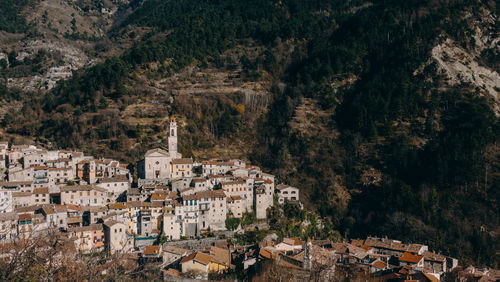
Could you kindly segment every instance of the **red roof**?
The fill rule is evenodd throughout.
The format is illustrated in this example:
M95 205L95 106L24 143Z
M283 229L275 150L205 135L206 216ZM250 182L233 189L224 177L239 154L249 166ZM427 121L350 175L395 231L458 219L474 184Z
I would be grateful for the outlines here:
M158 255L160 251L160 246L158 245L154 245L156 246L146 246L144 251L143 254L146 255L153 256Z
M405 252L399 259L400 261L412 263L419 263L423 258L423 256L418 255L414 255L408 252Z

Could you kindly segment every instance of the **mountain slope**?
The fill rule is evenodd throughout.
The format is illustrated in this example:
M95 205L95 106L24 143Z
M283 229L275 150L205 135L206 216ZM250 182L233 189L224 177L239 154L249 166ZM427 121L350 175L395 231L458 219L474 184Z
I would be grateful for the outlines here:
M297 1L252 0L248 1L149 1L129 3L122 8L125 19L116 22L106 34L110 45L125 49L116 56L111 51L98 58L103 62L76 72L49 91L42 89L37 97L30 97L19 91L0 89L3 99L20 102L4 104L3 126L9 134L36 137L38 142L67 147L84 147L87 151L136 162L147 148L164 143L165 117L173 114L181 118L181 151L188 156L246 157L274 172L279 179L300 187L307 206L328 217L345 237L354 237L378 234L427 243L433 248L459 257L463 262L498 266L494 245L498 240L499 135L498 99L498 8L493 1ZM135 38L132 46L125 40Z

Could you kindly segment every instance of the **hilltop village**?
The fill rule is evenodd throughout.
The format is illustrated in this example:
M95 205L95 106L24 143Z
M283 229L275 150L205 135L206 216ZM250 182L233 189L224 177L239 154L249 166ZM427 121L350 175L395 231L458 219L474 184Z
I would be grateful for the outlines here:
M457 259L429 251L428 246L420 244L405 244L397 240L370 237L364 240L353 240L349 243L278 236L270 230L267 220L270 208L293 204L302 209L299 189L276 181L275 177L242 160L222 160L214 159L200 162L183 156L177 149L177 121L172 117L169 124L168 137L168 149L156 148L149 150L137 164L138 179L134 182L129 165L116 160L92 157L77 151L58 150L52 151L31 145L14 145L0 141L0 241L3 259L13 259L14 255L8 255L15 242L54 235L64 240L64 253L78 254L101 253L111 256L118 255L132 261L129 272L148 264L159 270L164 278L185 277L204 279L235 272L253 270L258 276L266 266L279 267L281 277L259 277L263 279L285 279L290 275L310 280L313 275L330 280L341 271L354 271L379 280L404 280L439 281L443 274L460 269L462 274L488 280L498 278L498 273L487 269L459 268ZM253 244L232 240L236 235L268 229L265 238ZM250 223L243 227L243 220Z

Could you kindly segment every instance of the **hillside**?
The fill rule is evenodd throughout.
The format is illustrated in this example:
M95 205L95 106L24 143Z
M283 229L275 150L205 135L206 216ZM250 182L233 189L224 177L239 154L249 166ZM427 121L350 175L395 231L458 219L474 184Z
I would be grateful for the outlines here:
M499 258L494 246L498 246L500 165L498 148L500 103L498 4L494 1L395 1L391 0L363 1L274 1L262 0L240 1L72 1L34 1L34 5L12 7L22 20L6 16L14 12L1 7L1 14L10 24L0 26L1 50L0 114L2 138L27 138L50 147L83 147L89 153L136 162L147 149L164 143L167 116L174 115L180 119L180 151L196 158L223 157L246 158L272 171L282 180L301 188L307 206L330 218L341 235L352 238L379 235L426 243L467 263L498 267Z

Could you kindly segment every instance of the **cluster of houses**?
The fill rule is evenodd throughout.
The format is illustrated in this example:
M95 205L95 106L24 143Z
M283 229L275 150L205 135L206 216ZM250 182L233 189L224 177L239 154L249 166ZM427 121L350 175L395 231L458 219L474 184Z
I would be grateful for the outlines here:
M248 164L241 160L210 160L195 164L191 158L183 158L177 150L177 125L175 119L171 117L168 138L168 149L158 148L147 151L143 159L137 165L138 180L136 185L126 164L110 159L97 159L79 152L62 150L51 151L31 145L10 145L6 142L0 143L0 222L2 229L0 240L6 241L54 230L62 232L69 238L73 239L78 251L85 252L107 250L112 253L142 251L159 237L171 240L194 238L210 233L226 230L227 217L241 218L246 213L252 214L258 219L266 219L266 209L273 205L275 196L281 204L287 201L299 201L299 192L297 188L281 184L276 186L274 176L263 172L259 167Z
M172 243L147 247L142 256L146 261L157 263L162 269L164 277L177 277L207 279L211 273L218 273L230 271L253 270L254 275L258 276L260 272L266 272L266 266L272 265L276 267L271 271L267 267L267 273L274 273L272 279L277 280L332 281L342 279L385 281L426 281L433 282L440 281L453 271L457 271L459 277L466 279L471 278L482 281L497 281L500 276L500 272L492 269L477 269L471 266L464 269L459 266L457 259L429 251L428 246L421 244L405 244L400 241L386 238L369 237L365 239L353 240L349 242L332 242L328 240L302 240L298 238L286 238L280 239L276 236L268 236L263 241L253 245L230 245L227 240L215 240L208 246L191 247L194 244L187 244L188 248L176 246ZM260 276L257 280L266 280L271 277Z
M281 268L283 272L307 279L314 272L319 272L323 280L332 280L337 269L357 269L379 280L405 280L438 281L443 274L457 268L457 260L428 250L427 246L419 244L407 244L385 238L372 238L339 243L327 241L302 241L298 238L268 239L255 245L235 246L224 240L214 240L210 246L182 248L174 244L226 229L226 218L241 218L246 214L252 214L258 219L265 219L267 209L275 203L300 202L299 189L285 184L275 185L275 177L242 160L222 160L214 159L198 163L189 158L184 158L177 150L177 125L175 119L171 118L168 133L168 149L158 148L147 151L143 159L137 163L138 182L133 181L128 165L112 159L97 159L76 151L57 150L51 151L31 145L12 145L0 141L0 245L19 239L56 234L65 238L78 254L105 251L112 254L133 255L144 262L160 262L165 276L187 276L207 279L209 274L254 268L271 263ZM465 271L471 275L496 278L497 273L468 267ZM156 245L159 238L168 243Z

